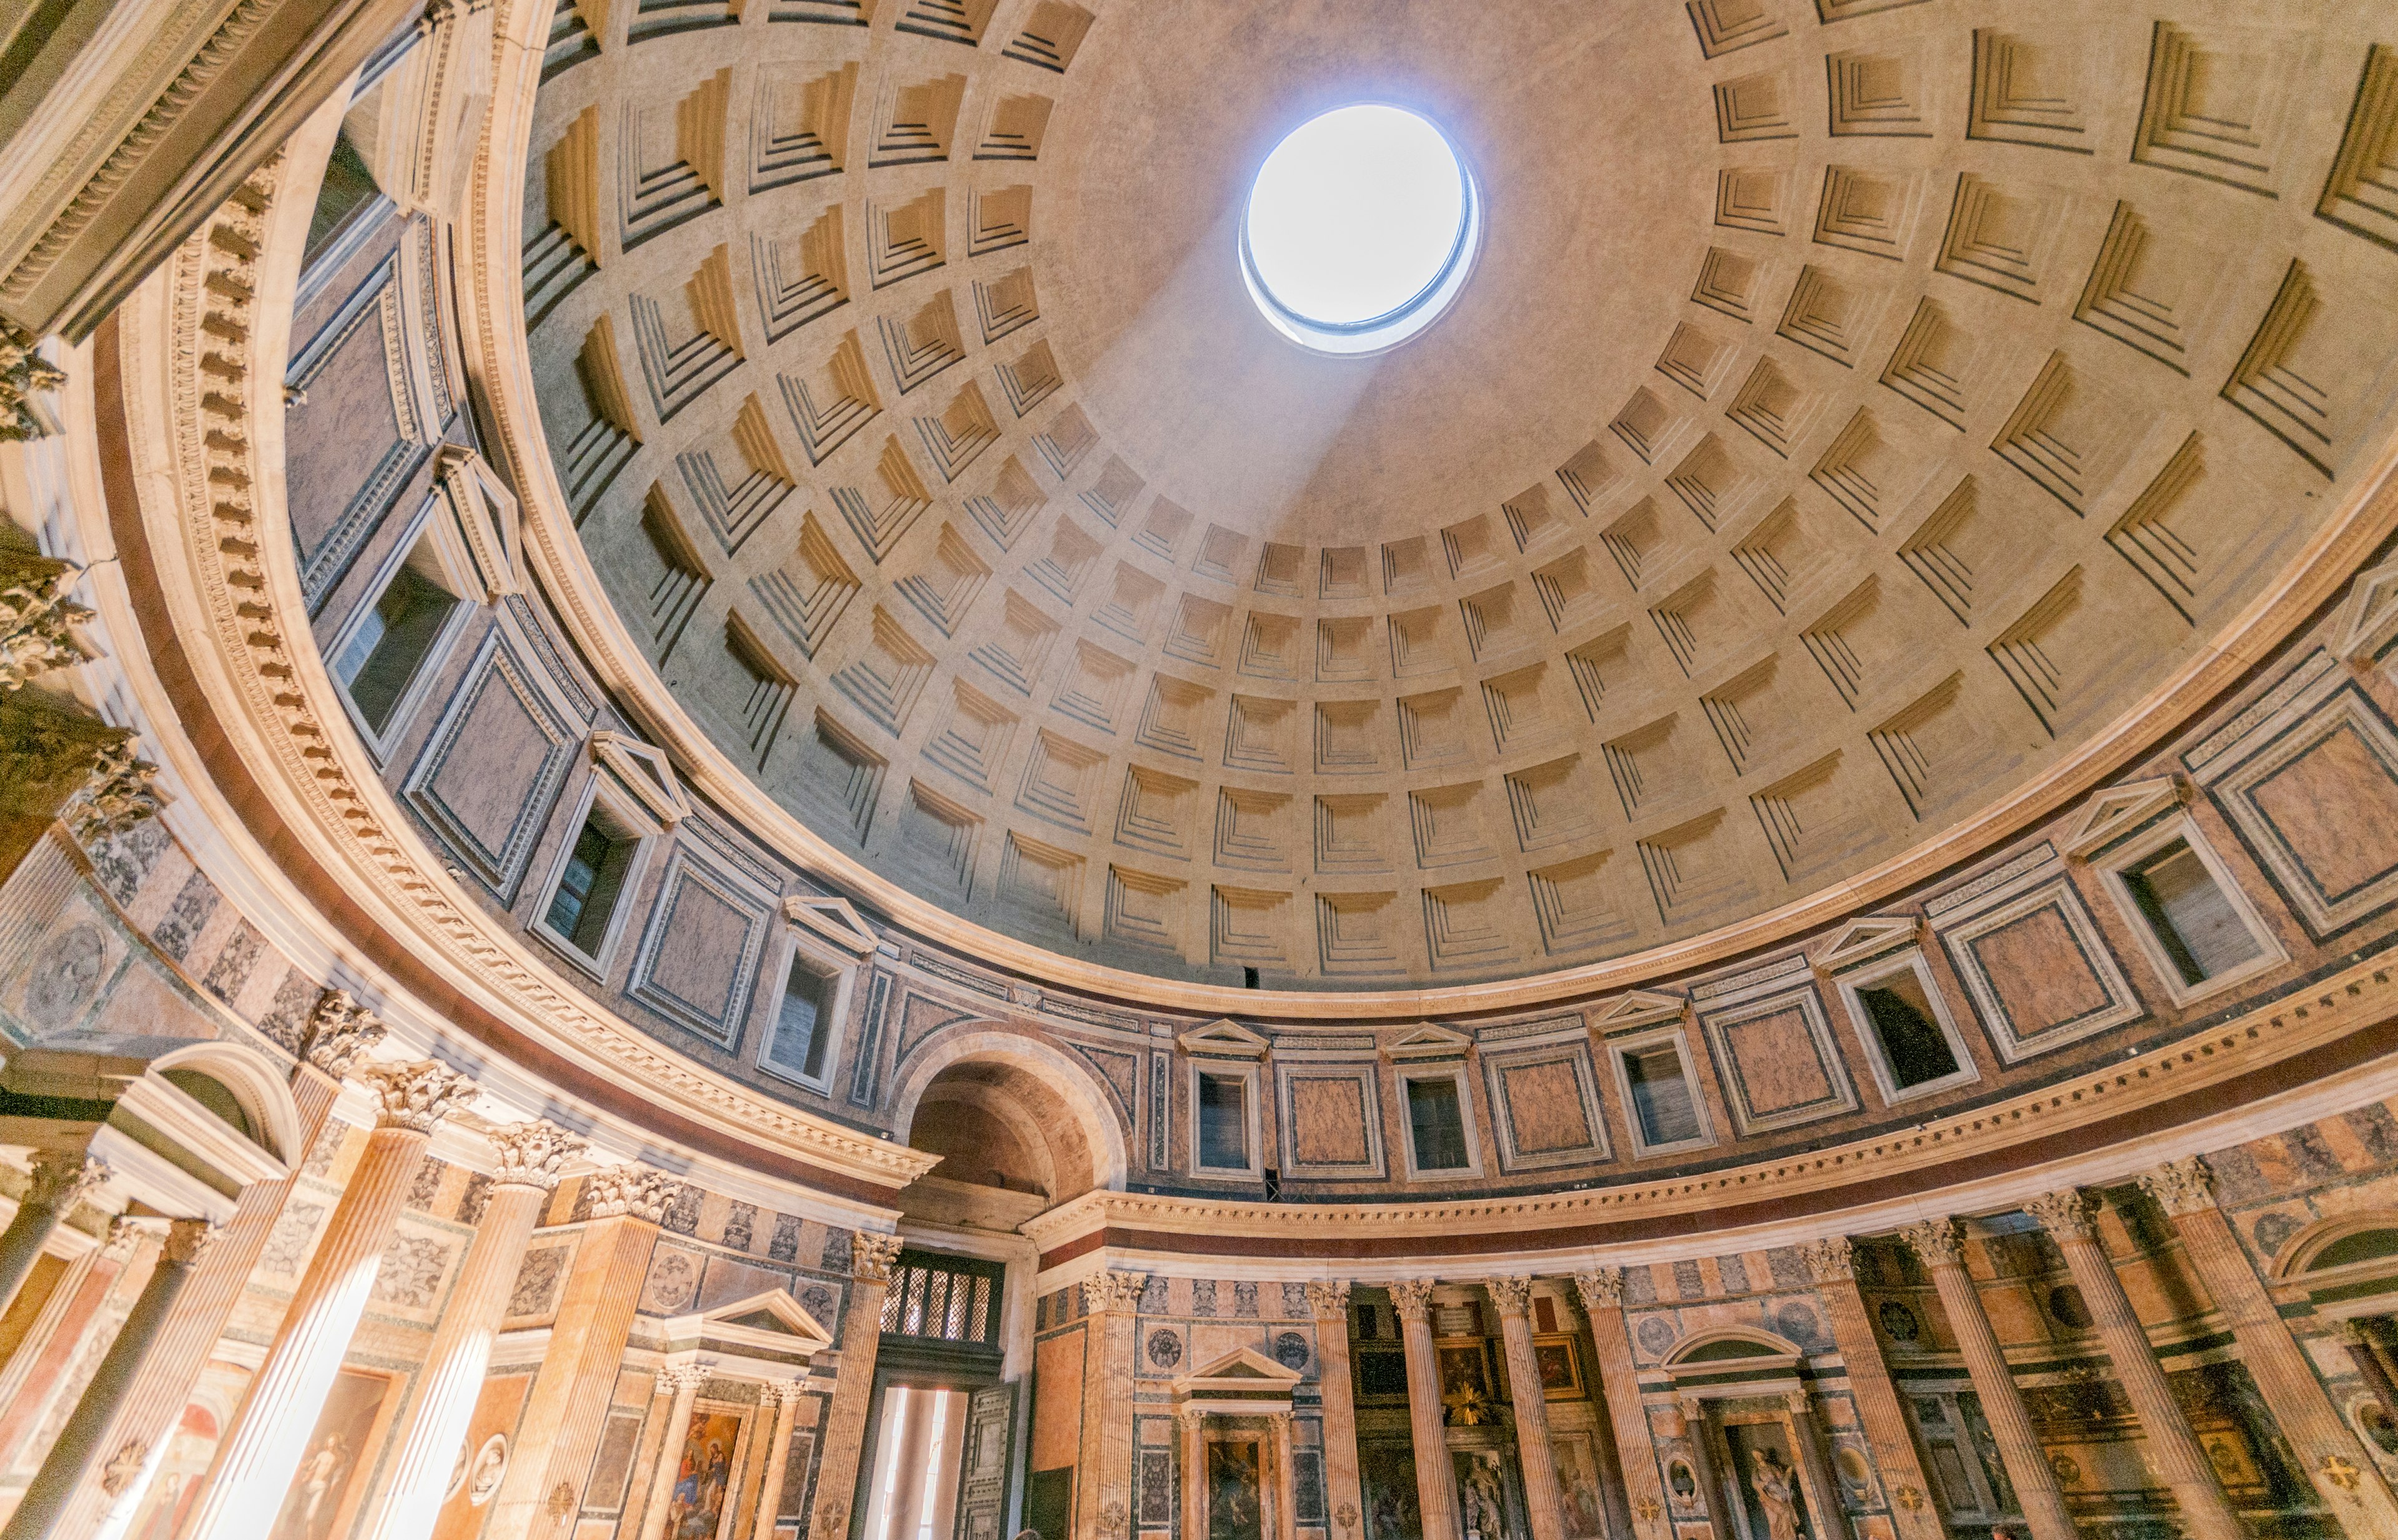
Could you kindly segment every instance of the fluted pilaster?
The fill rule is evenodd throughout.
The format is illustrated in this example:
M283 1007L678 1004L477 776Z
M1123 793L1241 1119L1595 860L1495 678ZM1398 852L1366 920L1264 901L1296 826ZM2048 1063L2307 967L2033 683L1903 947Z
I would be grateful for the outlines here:
M1363 1500L1356 1441L1354 1371L1349 1334L1349 1306L1352 1285L1346 1280L1312 1280L1304 1286L1316 1333L1319 1386L1322 1398L1322 1429L1327 1513L1331 1524L1329 1540L1354 1540L1361 1535Z
M857 1232L852 1238L852 1290L843 1318L839 1372L827 1418L824 1448L807 1533L816 1540L839 1540L848 1533L850 1499L855 1485L879 1344L881 1317L891 1277L903 1244L898 1236Z
M1400 1280L1388 1286L1401 1322L1422 1533L1429 1540L1446 1540L1458 1533L1454 1471L1447 1449L1440 1380L1430 1319L1435 1281L1431 1279Z
M1856 1283L1852 1244L1846 1236L1809 1242L1800 1249L1846 1368L1860 1423L1891 1506L1891 1518L1901 1540L1945 1540L1945 1528L1935 1507L1904 1411Z
M1637 1532L1645 1540L1668 1540L1674 1532L1653 1436L1638 1389L1637 1371L1623 1311L1623 1276L1621 1268L1606 1267L1575 1274L1574 1283L1591 1330L1600 1387L1609 1414L1628 1503Z

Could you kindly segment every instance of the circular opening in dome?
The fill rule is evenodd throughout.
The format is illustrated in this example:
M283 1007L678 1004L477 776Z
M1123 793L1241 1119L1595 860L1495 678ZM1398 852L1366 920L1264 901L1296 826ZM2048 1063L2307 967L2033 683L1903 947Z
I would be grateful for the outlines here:
M1419 332L1447 308L1470 272L1482 223L1475 182L1448 139L1426 118L1399 107L1367 102L1325 112L1291 132L1269 155L1254 181L1242 223L1242 273L1258 308L1287 337L1319 352L1354 356L1383 350Z

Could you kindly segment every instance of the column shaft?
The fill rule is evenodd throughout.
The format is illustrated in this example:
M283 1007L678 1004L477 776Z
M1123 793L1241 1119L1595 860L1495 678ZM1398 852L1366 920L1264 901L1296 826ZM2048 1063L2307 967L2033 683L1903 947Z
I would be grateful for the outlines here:
M1825 1454L1823 1439L1805 1391L1789 1392L1785 1402L1790 1414L1792 1439L1799 1458L1800 1474L1807 1487L1812 1524L1824 1540L1833 1540L1850 1529L1840 1487Z
M707 1376L705 1371L693 1364L675 1364L660 1370L659 1385L671 1386L672 1398L643 1509L639 1533L641 1540L660 1540L665 1532L682 1451L682 1432L688 1425L696 1394Z
M1179 1412L1182 1446L1180 1462L1182 1480L1180 1513L1183 1517L1183 1532L1186 1536L1206 1534L1206 1491L1204 1414L1188 1407Z
M1836 1237L1803 1248L1846 1371L1863 1431L1885 1488L1899 1540L1945 1540L1945 1532L1903 1408L1854 1277L1848 1238Z
M1607 1410L1629 1507L1637 1533L1646 1540L1667 1540L1673 1533L1668 1502L1653 1437L1638 1387L1637 1368L1622 1307L1623 1275L1621 1269L1610 1268L1576 1275L1576 1285L1590 1329L1596 1362L1595 1367Z
M838 1377L828 1412L815 1497L806 1533L812 1540L842 1540L849 1533L866 1419L870 1405L883 1304L900 1245L898 1236L859 1233L852 1237L852 1292L843 1318Z
M1306 1290L1316 1328L1319 1389L1321 1394L1324 1479L1331 1540L1362 1540L1362 1491L1357 1452L1354 1383L1348 1314L1350 1285L1344 1280L1308 1283ZM1345 1525L1340 1519L1344 1510L1350 1515Z
M1409 1280L1390 1285L1401 1322L1420 1506L1422 1540L1453 1540L1460 1534L1453 1467L1447 1446L1439 1375L1429 1315L1434 1283L1430 1280Z
M2353 1531L2398 1535L2398 1507L2378 1466L2338 1411L2277 1309L2213 1197L2211 1179L2203 1165L2192 1158L2144 1174L2139 1182L2163 1207L2181 1239L2191 1275L2203 1282L2239 1345L2243 1360L2324 1502Z
M505 1183L493 1186L431 1344L420 1392L406 1413L399 1452L364 1532L367 1540L425 1540L435 1524L489 1366L492 1352L526 1246L551 1192L548 1187Z
M1997 1444L2033 1540L2077 1540L2077 1533L2023 1399L1962 1257L1952 1225L1945 1222L1910 1228L1907 1239L1926 1263Z
M761 1483L752 1540L774 1540L775 1523L788 1470L788 1460L799 1395L797 1383L787 1383L769 1386L775 1407L765 1473Z
M1297 1540L1297 1523L1295 1506L1295 1482L1291 1414L1286 1412L1271 1414L1273 1457L1276 1467L1273 1478L1276 1518L1276 1534L1279 1540Z
M2157 1469L2179 1506L2181 1520L2197 1540L2244 1540L2245 1533L2173 1393L2149 1338L2097 1235L2085 1203L2079 1191L2052 1194L2025 1206L2055 1240L2089 1308L2117 1379L2135 1411Z
M1544 1389L1541 1380L1529 1318L1530 1287L1529 1279L1492 1279L1488 1287L1499 1313L1515 1422L1517 1452L1534 1540L1564 1540L1566 1531L1560 1493L1549 1433Z
M52 1534L76 1484L100 1457L99 1439L105 1431L110 1416L136 1377L208 1242L209 1229L203 1221L173 1221L168 1239L144 1286L0 1536L9 1540L41 1540ZM103 1464L103 1479L129 1479L146 1462L155 1469L154 1450L128 1444Z
M483 1532L483 1540L525 1540L532 1534L570 1533L621 1366L640 1290L673 1185L656 1172L622 1174L613 1169L586 1179L604 1188L572 1263L545 1354L511 1445L520 1453L510 1461Z
M2393 1422L2398 1422L2398 1384L2393 1382L2379 1355L2366 1335L2362 1321L2349 1320L2340 1323L2343 1345L2360 1377Z
M84 1348L86 1335L94 1326L124 1273L138 1229L127 1221L117 1221L110 1241L70 1264L0 1375L0 1472L13 1466L27 1439L45 1416Z
M272 1528L303 1456L307 1440L366 1304L397 1219L429 1138L429 1129L386 1125L376 1129L337 1205L217 1460L190 1530L194 1540L250 1540Z

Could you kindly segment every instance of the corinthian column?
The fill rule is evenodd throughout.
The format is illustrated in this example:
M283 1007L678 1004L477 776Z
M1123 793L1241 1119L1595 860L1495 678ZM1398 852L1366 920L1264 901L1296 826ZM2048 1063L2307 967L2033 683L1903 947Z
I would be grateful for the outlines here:
M539 1118L488 1133L498 1160L483 1212L429 1348L421 1392L406 1413L399 1452L364 1532L367 1540L424 1540L431 1533L470 1422L524 1250L559 1181L561 1165L586 1149L586 1141Z
M12 1468L28 1438L47 1417L76 1362L83 1357L88 1333L101 1322L103 1309L143 1237L142 1222L121 1216L112 1222L106 1241L66 1270L0 1374L0 1472Z
M102 1456L101 1439L111 1413L142 1367L176 1299L208 1245L214 1230L206 1221L188 1219L169 1223L165 1244L143 1288L93 1373L4 1532L9 1540L32 1540L54 1533L57 1518L75 1486ZM104 1489L121 1489L155 1465L158 1452L140 1443L127 1443L106 1456L100 1479Z
M393 1227L434 1128L449 1110L474 1092L466 1077L435 1061L368 1065L358 1075L380 1101L377 1126L334 1210L230 1433L189 1533L193 1540L253 1540L272 1528L305 1452L306 1441L334 1381L391 1239Z
M773 1540L788 1471L788 1456L796 1411L803 1393L804 1380L776 1381L764 1388L775 1407L766 1467L759 1493L752 1540Z
M1423 1540L1452 1540L1460 1533L1457 1517L1454 1472L1447 1446L1440 1379L1429 1317L1435 1279L1395 1281L1387 1287L1400 1316Z
M665 1209L681 1184L666 1174L635 1163L602 1169L586 1177L589 1214L568 1273L547 1345L511 1445L516 1451L492 1502L481 1540L514 1540L571 1533L619 1372L640 1290Z
M1545 1395L1533 1345L1529 1315L1532 1280L1519 1277L1489 1279L1485 1286L1498 1309L1514 1412L1517 1450L1534 1540L1564 1540L1566 1531L1546 1414Z
M1606 1267L1574 1275L1576 1289L1590 1327L1596 1360L1596 1367L1618 1452L1618 1460L1637 1531L1646 1540L1666 1540L1674 1533L1652 1433L1638 1389L1637 1367L1623 1311L1623 1274L1620 1267Z
M2189 1259L2189 1271L2203 1282L2232 1334L2265 1402L2292 1443L2324 1503L2349 1532L2398 1535L2398 1506L2376 1464L2335 1405L2270 1299L2215 1200L2212 1176L2202 1160L2193 1156L2141 1174L2137 1182L2169 1216Z
M2083 1193L2072 1188L2037 1197L2023 1207L2055 1240L2091 1312L2117 1378L2133 1405L2148 1439L2149 1453L2180 1508L2182 1521L2198 1540L2243 1540L2245 1533L2177 1402L2148 1336L2096 1233L2094 1215Z
M251 1184L237 1199L233 1217L212 1238L177 1295L139 1372L107 1412L107 1425L92 1441L95 1449L147 1449L150 1456L132 1481L115 1482L82 1477L73 1484L50 1533L78 1540L121 1540L139 1510L196 1381L226 1328L290 1196L295 1178ZM293 1146L279 1153L293 1167L323 1133L349 1068L385 1035L383 1024L342 990L322 992L303 1033L304 1050L292 1074L291 1087L299 1114Z
M1343 1531L1356 1531L1363 1503L1356 1441L1354 1395L1348 1317L1351 1284L1346 1280L1313 1280L1304 1285L1316 1332L1319 1388L1322 1399L1322 1430L1326 1510L1332 1520L1330 1540L1347 1540ZM1345 1509L1350 1517L1344 1525L1340 1517Z
M1842 1358L1865 1437L1886 1488L1899 1540L1945 1540L1946 1529L1928 1495L1928 1484L1896 1391L1855 1281L1852 1245L1845 1236L1810 1242L1800 1248Z
M1123 1535L1125 1527L1111 1510L1129 1510L1132 1427L1128 1399L1134 1371L1132 1340L1138 1331L1137 1309L1146 1280L1146 1275L1103 1271L1083 1281L1089 1314L1086 1328L1084 1402L1097 1457L1078 1480L1075 1532L1077 1536Z
M88 1195L105 1182L110 1175L106 1162L79 1151L41 1151L34 1159L29 1188L6 1229L0 1231L0 1310L6 1309L60 1223Z
M666 1364L657 1374L657 1387L672 1396L647 1495L640 1533L640 1540L662 1540L688 1425L697 1392L710 1375L707 1367L694 1361Z
M840 1540L849 1533L851 1501L854 1496L879 1346L882 1306L902 1243L899 1236L856 1232L852 1238L852 1289L842 1322L838 1376L829 1410L813 1509L805 1533L815 1540Z
M1931 1274L2020 1505L2033 1540L2077 1540L2077 1533L2023 1399L1962 1257L1961 1242L1952 1220L1923 1221L1901 1233Z

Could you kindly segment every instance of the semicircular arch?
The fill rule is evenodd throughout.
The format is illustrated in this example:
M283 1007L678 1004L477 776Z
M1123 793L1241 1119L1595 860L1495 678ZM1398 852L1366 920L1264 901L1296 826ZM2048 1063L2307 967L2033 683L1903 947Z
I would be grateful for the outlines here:
M1022 1070L1038 1076L1075 1119L1090 1149L1095 1187L1121 1191L1125 1184L1128 1156L1123 1127L1111 1109L1110 1095L1092 1072L1058 1048L1029 1035L984 1027L963 1028L949 1036L936 1035L919 1051L893 1102L893 1119L902 1140L909 1137L926 1093L945 1072L980 1062Z

